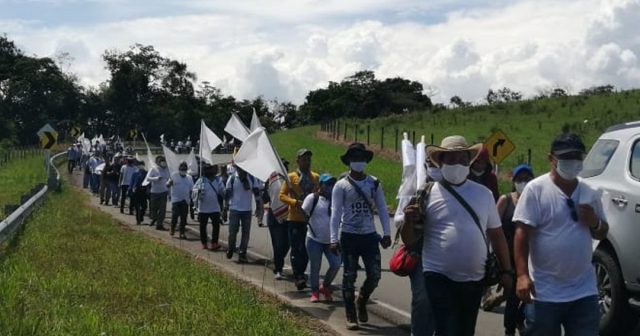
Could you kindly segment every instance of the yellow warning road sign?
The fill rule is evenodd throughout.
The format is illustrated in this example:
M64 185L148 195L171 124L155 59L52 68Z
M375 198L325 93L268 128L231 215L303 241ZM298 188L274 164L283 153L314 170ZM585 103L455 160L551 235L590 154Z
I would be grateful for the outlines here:
M37 134L40 139L41 147L44 149L50 149L57 142L58 134L49 124L45 124L37 133Z
M515 146L507 136L507 135L499 129L492 134L485 140L484 144L487 149L489 153L490 158L494 163L499 164L509 155L515 150Z

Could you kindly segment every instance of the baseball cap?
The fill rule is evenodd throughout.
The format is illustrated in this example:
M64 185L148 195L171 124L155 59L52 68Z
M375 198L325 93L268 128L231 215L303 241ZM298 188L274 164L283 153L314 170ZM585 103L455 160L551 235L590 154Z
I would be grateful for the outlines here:
M585 153L585 145L577 134L573 133L562 133L555 138L552 143L551 148L551 153L556 155L560 155L572 152L578 152Z
M333 180L335 182L336 180L337 179L330 174L326 173L320 175L319 180L320 183L327 183Z
M312 155L312 153L309 149L305 148L304 148L297 150L297 157L299 157L309 154L307 155Z
M526 164L521 164L517 166L512 170L512 178L515 178L519 173L524 172L528 172L531 176L535 176L534 175L532 167Z

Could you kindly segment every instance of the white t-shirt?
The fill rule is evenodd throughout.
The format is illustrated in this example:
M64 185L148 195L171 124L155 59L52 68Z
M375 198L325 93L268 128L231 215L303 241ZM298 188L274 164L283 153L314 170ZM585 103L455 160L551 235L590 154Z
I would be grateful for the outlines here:
M132 165L131 166L127 165L123 165L120 170L121 178L121 186L127 186L130 184L133 174L137 171L137 167L136 167Z
M220 213L221 211L218 196L224 197L224 186L222 183L221 178L215 177L212 181L204 177L202 177L196 181L193 189L194 193L193 197L197 202L198 213Z
M364 235L376 232L372 209L369 209L369 205L351 184L348 180L349 176L339 180L335 185L332 193L331 228L331 242L338 242L339 238L339 232L343 232ZM375 179L367 174L365 179L359 181L353 180L361 189L371 204L377 208L379 217L383 228L383 234L386 236L390 235L390 221L381 183L375 188Z
M326 244L330 244L330 215L329 211L330 203L324 196L318 196L318 200L316 206L313 210L313 213L309 219L309 224L312 229L307 231L307 237L308 237L319 243ZM313 209L314 193L308 195L304 200L302 206L303 211L308 215L310 214L312 207Z
M514 212L513 221L518 221L532 227L529 239L529 270L536 289L536 300L551 302L567 302L597 294L596 278L592 262L592 237L588 227L571 219L571 210L567 203L568 198L553 182L548 173L529 182L520 197ZM590 204L599 218L606 221L602 206L599 191L592 188L579 179L578 185L571 196L577 209L579 203Z
M424 232L424 241L422 255L423 270L440 273L455 281L461 282L468 281L478 281L484 278L487 249L483 234L486 236L486 228L501 228L501 223L491 190L475 182L468 180L460 186L452 186L467 202L475 212L483 230L481 231L469 213L452 194L447 191L439 182L434 185L424 207L427 221Z
M183 201L189 201L190 199L191 192L193 188L193 181L191 176L182 176L178 173L174 173L171 177L172 183L170 195L171 195L171 202L175 203Z
M229 201L229 209L239 211L252 211L253 188L258 188L258 186L255 182L255 178L251 178L248 174L247 177L249 184L249 190L245 189L242 182L237 174L237 173L229 177L226 188L229 189L233 187L231 199Z
M151 186L150 193L161 193L168 192L168 188L166 185L170 177L170 173L168 168L152 167L147 175L147 180L150 181Z

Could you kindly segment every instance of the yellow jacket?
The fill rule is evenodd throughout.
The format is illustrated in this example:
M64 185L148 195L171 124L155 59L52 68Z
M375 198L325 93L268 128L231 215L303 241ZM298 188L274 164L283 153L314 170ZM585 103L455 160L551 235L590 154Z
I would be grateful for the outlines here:
M306 217L300 207L302 203L302 191L299 183L300 177L297 171L288 174L291 183L283 183L279 196L280 200L288 205L289 205L289 211L287 219L290 221L295 221L302 222L306 221ZM319 174L312 171L311 173L311 177L313 185L313 193L319 188ZM300 206L295 206L298 201Z

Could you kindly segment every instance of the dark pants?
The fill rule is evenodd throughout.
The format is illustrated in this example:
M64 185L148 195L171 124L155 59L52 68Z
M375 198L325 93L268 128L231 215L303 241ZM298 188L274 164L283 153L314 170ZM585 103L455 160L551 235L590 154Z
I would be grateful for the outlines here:
M361 257L365 266L366 277L360 289L359 294L363 299L367 300L376 288L381 277L381 258L380 251L378 246L379 240L377 233L374 233L362 235L343 232L341 235L340 244L342 248L342 256L344 265L342 290L347 316L355 311L355 284L357 277L358 262Z
M418 264L414 271L409 275L412 295L411 302L411 329L412 335L416 335L433 336L435 329L435 324L433 316L432 307L426 292L424 276L422 265L422 259L420 253Z
M474 335L477 317L484 286L481 281L456 282L441 274L433 272L425 272L424 275L426 291L431 303L436 326L436 334L440 336L463 336Z
M292 267L294 279L299 280L305 280L305 273L308 262L308 256L306 246L307 223L303 222L287 221L291 251L290 256L290 260Z
M133 204L135 211L136 220L138 224L143 222L144 217L147 207L147 194L145 189L139 188L132 194L132 198L131 200Z
M200 238L203 245L206 245L208 241L207 228L208 222L210 218L212 225L212 230L211 243L218 243L219 237L219 233L221 221L221 215L219 211L215 213L198 213L198 218L200 230Z
M149 208L150 212L150 217L157 228L163 227L163 224L166 214L167 192L162 192L160 193L151 193L150 196Z
M239 254L246 254L250 237L251 221L251 211L244 211L230 210L229 215L229 227L228 248L234 252L236 248L236 244L237 236L241 226L242 231L240 245L238 249Z
M68 168L68 173L72 173L72 172L75 167L77 161L74 159L68 159L67 170Z
M92 175L91 173L86 173L86 171L83 175L83 188L86 189L91 185L91 181Z
M506 301L506 305L504 315L504 321L505 333L515 333L516 329L524 325L524 305L520 303L522 302L516 297L515 288L510 292L508 294L505 290Z
M562 327L566 336L597 336L599 331L600 313L598 303L598 297L594 295L568 302L548 302L536 301L526 306L525 311L527 323L526 336L560 336Z
M121 185L120 188L121 193L120 194L120 212L124 212L125 201L128 193L129 187L128 185ZM133 213L133 206L130 199L129 206L129 214Z
M187 219L189 208L189 203L185 200L180 201L172 203L172 210L171 229L175 231L175 227L179 219L179 230L180 234L184 234L186 229Z
M100 189L100 176L101 175L92 173L91 176L91 190L93 194L98 194Z
M272 245L273 253L274 273L281 273L283 270L285 258L290 248L288 226L284 223L278 223L270 209L267 216L267 224L269 229Z

